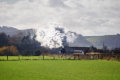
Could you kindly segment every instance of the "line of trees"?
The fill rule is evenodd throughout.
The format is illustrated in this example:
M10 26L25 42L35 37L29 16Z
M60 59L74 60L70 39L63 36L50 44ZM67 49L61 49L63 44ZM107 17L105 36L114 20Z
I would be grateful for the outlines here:
M6 56L4 55L9 56L9 55L11 56L18 55L29 56L33 55L34 56L38 56L42 54L43 56L45 52L46 53L57 53L55 52L61 49L52 49L52 50L48 48L41 47L39 42L38 42L35 40L36 36L37 35L32 35L32 38L30 33L27 35L22 34L24 33L18 33L17 35L13 36L6 35L5 33L0 33L0 56ZM103 52L106 53L110 52L113 53L120 53L120 48L117 48L112 50L108 50L106 46L103 46L103 49L98 49L93 46L91 46L90 49L90 51L94 51L93 52L97 51L103 53Z
M42 50L40 50L41 48L40 43L35 40L36 35L35 37L34 35L31 39L31 34L29 33L28 35L24 35L21 33L19 33L15 36L11 36L7 35L4 33L0 33L0 56L6 56L4 55L9 56L22 55L26 56L33 55L37 56L40 55Z

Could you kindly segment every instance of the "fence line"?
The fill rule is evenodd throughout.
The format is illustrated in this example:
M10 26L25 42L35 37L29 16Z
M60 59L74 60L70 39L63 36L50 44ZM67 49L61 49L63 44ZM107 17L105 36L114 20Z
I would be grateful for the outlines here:
M113 59L118 60L120 61L120 54L87 54L85 55L77 55L79 56L71 55L65 55L51 56L8 56L8 61L12 61L27 60L91 60L104 59L109 60ZM7 56L0 56L0 61L7 61Z

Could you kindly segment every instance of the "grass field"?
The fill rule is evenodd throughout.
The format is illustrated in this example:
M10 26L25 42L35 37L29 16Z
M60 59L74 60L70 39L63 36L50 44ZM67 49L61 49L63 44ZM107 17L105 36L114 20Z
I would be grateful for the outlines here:
M20 60L18 59L23 60L40 60L38 59L42 60L43 58L43 56L8 56L8 60ZM44 56L44 59L69 59L68 55L67 58L65 55L64 57L58 56L57 56ZM7 56L0 56L0 60L7 60ZM73 58L74 57L70 58L73 59Z
M114 61L96 60L29 60L25 61L23 60L21 61L0 61L0 80L120 80L120 62Z

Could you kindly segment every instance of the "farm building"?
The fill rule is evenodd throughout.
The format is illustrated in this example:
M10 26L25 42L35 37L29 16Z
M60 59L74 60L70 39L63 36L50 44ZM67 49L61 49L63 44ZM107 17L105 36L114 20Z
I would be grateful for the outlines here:
M84 55L84 51L82 50L74 50L73 57L74 55L74 59L80 59L80 56Z
M89 51L90 48L88 47L70 47L73 51L74 53L78 52L82 53L81 52L85 54L85 53Z
M69 46L65 47L61 49L61 53L68 53L66 54L79 53L86 54L86 52L88 52L90 48L88 47L67 47Z
M89 47L65 47L66 54L67 53L74 53L79 52L84 54L89 51Z

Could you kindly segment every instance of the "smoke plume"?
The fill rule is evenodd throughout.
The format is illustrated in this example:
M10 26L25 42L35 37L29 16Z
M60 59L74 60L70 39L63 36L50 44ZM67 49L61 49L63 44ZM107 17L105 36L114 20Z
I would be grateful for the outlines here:
M49 25L44 28L39 28L37 31L37 38L36 38L40 43L41 41L41 46L43 46L51 48L56 48L64 46L63 45L64 40L65 42L65 34L64 29L58 26L54 25Z
M54 26L53 24L51 25L52 24L48 25L44 28L41 28L41 27L37 30L36 35L37 36L36 39L38 41L42 44L40 45L45 47L52 48L57 48L67 46L71 45L69 46L72 46L73 45L78 47L78 45L79 47L81 42L80 42L82 39L82 46L85 46L83 44L87 42L87 40L85 40L83 36L82 35L78 35L77 33L69 31L63 30L65 29L55 24ZM78 40L78 41L77 40L78 38L81 40ZM75 40L76 41L78 42L76 43L78 44L76 44ZM85 41L83 41L84 39Z

